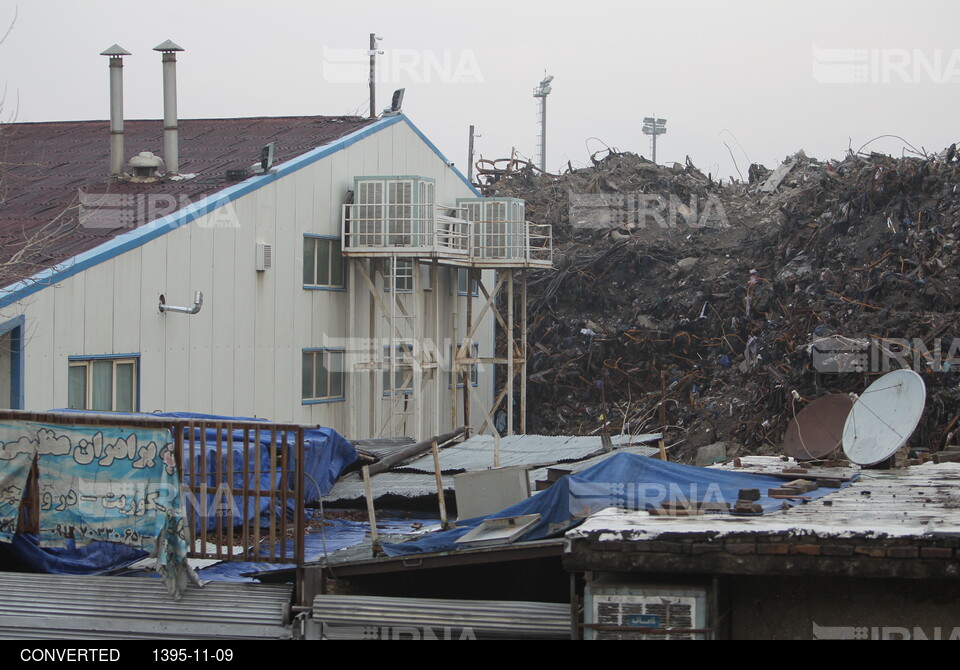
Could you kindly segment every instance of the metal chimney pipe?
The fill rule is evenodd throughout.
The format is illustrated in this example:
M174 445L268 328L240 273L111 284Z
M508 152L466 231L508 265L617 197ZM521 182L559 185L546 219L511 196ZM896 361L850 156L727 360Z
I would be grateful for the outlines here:
M119 176L123 174L124 152L123 101L122 70L123 66L122 57L131 54L115 43L114 45L100 53L109 57L110 87L110 148L109 167L111 176Z
M161 294L159 298L159 311L162 313L172 312L190 314L197 314L201 309L203 302L203 295L201 291L195 291L194 303L192 307L175 306L166 304L165 296Z
M178 124L177 111L176 62L176 52L185 50L171 41L167 40L153 49L162 53L163 73L164 127L164 158L168 174L179 174Z

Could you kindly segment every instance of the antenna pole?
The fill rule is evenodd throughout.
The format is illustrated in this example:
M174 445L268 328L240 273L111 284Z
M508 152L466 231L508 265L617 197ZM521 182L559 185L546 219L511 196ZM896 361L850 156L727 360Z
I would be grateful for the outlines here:
M369 64L370 62L369 76L370 119L376 118L376 110L375 71L376 49L377 49L375 33L370 33L369 38Z
M468 181L473 182L474 156L474 150L475 126L470 124L469 131L468 158L468 176L467 174Z

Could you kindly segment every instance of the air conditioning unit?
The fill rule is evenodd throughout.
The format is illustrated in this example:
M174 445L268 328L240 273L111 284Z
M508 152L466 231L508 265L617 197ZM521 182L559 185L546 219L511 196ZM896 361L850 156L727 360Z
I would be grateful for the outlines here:
M457 205L464 213L464 218L473 223L473 254L479 258L496 259L506 259L523 258L525 249L524 225L525 215L525 204L523 200L512 198L457 198Z
M256 246L256 272L264 272L272 266L272 244L258 242Z
M379 176L375 177L354 177L355 202L350 207L352 246L367 247L416 247L432 243L435 222L435 182L432 178L416 176Z
M651 640L707 640L707 612L708 600L706 587L683 585L655 585L631 583L608 578L601 578L585 584L584 601L584 639Z

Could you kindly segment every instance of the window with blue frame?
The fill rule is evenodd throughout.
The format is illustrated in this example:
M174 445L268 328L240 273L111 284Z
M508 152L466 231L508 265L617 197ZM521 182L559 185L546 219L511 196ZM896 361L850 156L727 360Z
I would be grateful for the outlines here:
M457 291L458 296L467 296L467 289L469 273L467 268L452 268L451 271L455 274ZM475 279L470 282L471 289L470 294L474 297L479 297L479 290L478 283ZM451 293L452 295L454 282L451 278Z
M303 260L303 286L307 289L345 290L345 267L343 261L341 241L339 237L333 237L306 235L304 239Z
M384 396L403 394L407 395L412 393L413 370L412 361L413 351L411 342L402 342L394 345L394 352L396 357L395 370L393 363L390 345L384 345L383 352L384 365L382 382ZM391 383L391 369L394 369L394 375Z
M475 363L470 365L469 376L471 385L475 387L479 385L479 365ZM453 363L455 359L456 351L451 348L450 353L450 370L449 374L448 387L452 387L453 381ZM473 342L471 348L471 358L479 358L479 343ZM463 373L457 374L457 388L463 388L464 384ZM462 343L457 343L457 351L462 345Z
M0 324L0 407L14 409L24 409L24 359L23 334L25 317L21 315Z
M318 348L302 350L302 400L304 404L345 400L345 349L334 349Z
M139 355L124 355L120 356L75 356L69 358L68 385L68 407L72 409L104 411L130 412L139 411L139 386L138 371Z

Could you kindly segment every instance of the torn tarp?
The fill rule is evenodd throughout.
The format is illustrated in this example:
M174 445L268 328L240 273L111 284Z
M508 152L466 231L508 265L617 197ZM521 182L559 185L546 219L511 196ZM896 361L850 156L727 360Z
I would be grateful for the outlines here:
M781 487L783 480L776 477L685 465L624 453L619 453L577 474L563 477L546 490L490 516L457 521L456 529L426 536L416 541L399 543L383 543L383 549L389 555L402 555L451 551L461 547L455 541L480 524L484 519L512 517L529 514L540 514L540 520L520 539L524 541L543 539L561 534L592 514L610 507L635 510L652 509L667 503L702 502L735 505L740 489L759 489L763 495L758 501L765 513L780 509L787 500L769 498L766 494L769 489ZM804 494L811 499L818 498L837 489L822 489Z

